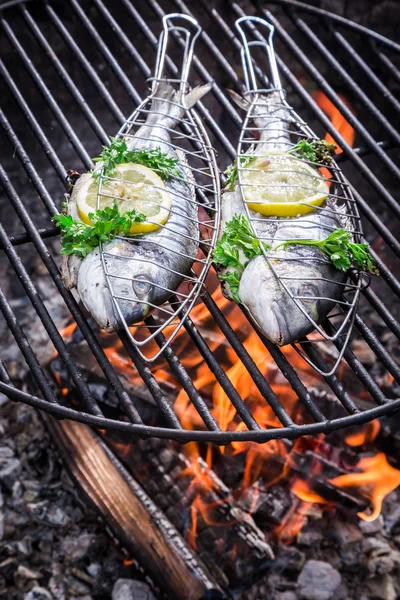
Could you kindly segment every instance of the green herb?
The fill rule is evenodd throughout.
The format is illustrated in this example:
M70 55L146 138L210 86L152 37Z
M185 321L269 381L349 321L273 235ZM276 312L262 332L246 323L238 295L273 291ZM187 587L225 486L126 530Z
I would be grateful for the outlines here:
M235 301L239 303L241 302L238 291L239 291L240 277L238 272L226 272L226 274L219 276L220 280L227 282L229 286L232 296Z
M234 215L231 221L227 222L225 226L225 230L221 238L217 243L213 255L213 262L224 267L233 267L235 271L229 271L224 275L220 276L220 279L227 282L230 288L233 297L237 302L241 302L238 293L240 277L249 261L259 255L263 254L263 246L266 251L270 249L269 245L259 240L252 232L250 225L246 216ZM240 250L248 260L243 265L240 259Z
M234 160L233 164L228 166L224 173L227 177L226 185L230 185L230 191L233 192L235 188L235 184L238 178L238 159L240 162L240 167L242 168L247 166L257 158L256 156L241 156Z
M370 272L374 274L380 274L372 257L368 251L368 244L360 243L354 243L350 241L351 235L349 232L343 229L337 229L323 240L299 239L288 240L276 246L274 250L282 247L286 250L289 245L307 245L317 247L328 256L336 268L346 272L355 262L361 270Z
M143 214L138 212L134 209L120 215L116 201L112 207L106 207L88 215L92 225L87 225L79 221L75 221L71 215L61 214L55 215L52 220L60 227L62 235L62 241L61 254L69 255L75 254L83 258L102 242L107 242L112 240L118 235L128 234L131 227L132 223L145 221L147 217Z
M103 175L112 176L114 170L117 165L131 162L145 166L157 172L162 179L168 179L173 176L178 177L182 177L182 173L177 166L178 159L171 157L164 153L158 148L150 150L142 149L138 149L128 150L126 141L122 138L116 138L110 137L110 146L103 146L103 150L100 156L92 160L96 163L103 162ZM101 174L100 170L91 172L93 176L97 181Z
M329 144L324 140L317 140L310 138L302 140L289 150L288 153L293 154L298 157L308 160L313 163L329 165L332 161L332 157L335 153L336 147L334 144Z

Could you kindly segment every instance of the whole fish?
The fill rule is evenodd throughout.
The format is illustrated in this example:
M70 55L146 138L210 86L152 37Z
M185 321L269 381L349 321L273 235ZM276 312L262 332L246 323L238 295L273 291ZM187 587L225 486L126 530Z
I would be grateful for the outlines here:
M103 245L103 258L115 299L111 297L110 287L106 277L99 248L92 251L82 260L75 255L62 258L62 273L64 284L69 288L76 287L82 302L101 328L111 332L122 328L124 319L128 326L143 320L153 308L166 302L189 272L197 254L199 242L199 232L197 208L192 174L187 162L184 152L171 146L170 131L185 114L180 105L181 95L168 83L163 81L159 85L145 123L137 130L134 136L125 138L129 150L158 148L164 153L179 160L179 168L182 173L182 180L173 178L164 182L172 198L170 213L166 223L156 231L126 239L116 239ZM81 176L75 184L68 205L68 210L74 219L79 220L76 200L79 190L91 175L87 173ZM192 89L184 98L184 105L189 109L210 90L211 84Z
M241 276L238 294L242 303L255 323L270 341L279 345L289 344L310 333L314 328L307 315L318 323L328 315L341 295L346 274L336 269L327 259L319 249L311 246L291 245L286 250L280 249L271 252L271 260L279 278L274 273L263 255L253 258L246 266ZM273 247L286 240L293 239L324 239L334 230L343 226L342 216L333 198L327 198L324 209L292 218L267 218L257 212L249 210L258 237ZM269 152L285 152L293 145L287 132L291 119L290 111L284 106L278 92L258 95L257 106L253 106L254 123L260 130L260 139L247 151L247 155L264 155ZM246 212L238 182L233 192L224 190L222 201L220 239L225 229L225 225L236 214L245 216ZM233 93L235 101L243 108L249 110L249 101ZM304 314L284 288L279 277L301 304L306 314ZM228 283L222 282L223 290L228 299L233 299ZM218 271L223 275L231 269L225 268ZM241 254L241 262L246 262L246 258Z

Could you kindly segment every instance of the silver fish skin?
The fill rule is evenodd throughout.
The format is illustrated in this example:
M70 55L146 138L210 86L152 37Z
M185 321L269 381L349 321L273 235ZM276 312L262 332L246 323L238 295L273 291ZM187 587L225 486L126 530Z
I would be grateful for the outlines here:
M103 259L118 307L112 299L103 266L100 250L96 249L81 260L75 256L63 257L62 268L63 281L67 287L76 287L82 302L100 327L110 332L123 328L123 320L129 325L142 321L154 307L163 304L177 288L190 269L197 254L199 242L199 232L196 200L192 174L183 152L170 146L170 134L167 128L172 129L178 119L182 117L182 110L176 104L178 100L177 92L167 82L161 82L157 92L158 99L153 99L150 111L145 123L137 131L134 136L125 138L129 149L137 148L146 149L160 148L162 152L179 159L183 180L172 179L164 182L172 197L171 212L165 225L156 231L129 239L117 239L103 245ZM70 214L78 220L76 201L79 188L90 175L86 173L76 182L68 204ZM185 105L190 109L212 86L208 84L189 91L185 99Z
M306 314L295 303L279 281L263 256L258 256L250 261L242 274L238 293L242 303L253 321L271 342L281 346L295 342L313 331L314 327L307 314L318 324L326 317L340 297L346 274L336 269L327 259L319 249L310 246L292 245L285 250L279 249L271 254L274 268L294 296L301 297L300 302ZM273 247L287 239L323 239L335 229L343 227L340 212L333 199L329 198L324 209L294 218L277 218L269 221L260 214L250 210L250 216L257 219L254 224L257 235ZM260 96L253 111L260 115L254 119L257 127L262 128L259 142L246 153L259 155L271 151L284 151L292 145L287 130L291 120L290 110L283 107L278 93L272 93L267 96ZM225 228L225 223L231 220L234 214L242 215L246 214L239 186L232 192L225 190L222 198L220 238ZM235 96L235 101L243 108L248 109L249 101ZM222 282L223 291L228 298L233 299L227 284ZM231 269L219 269L222 275ZM241 258L246 263L246 258L241 253Z

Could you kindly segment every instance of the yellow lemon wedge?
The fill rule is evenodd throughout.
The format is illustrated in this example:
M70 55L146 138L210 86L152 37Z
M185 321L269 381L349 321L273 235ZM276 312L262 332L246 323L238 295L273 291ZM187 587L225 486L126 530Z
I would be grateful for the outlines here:
M116 201L120 214L133 209L146 215L146 221L132 224L129 233L134 234L148 233L156 230L167 221L172 201L171 195L167 190L163 181L154 171L145 166L134 163L127 163L116 166L110 178L105 177L101 185L99 208L97 202L99 183L92 177L88 178L87 182L79 189L76 200L79 217L85 224L92 225L88 213L94 213L97 208L103 209L108 206L112 207Z
M241 182L243 186L243 193L249 209L266 216L290 217L311 212L316 207L320 206L329 194L329 188L324 177L317 169L287 153L277 152L270 152L256 159L241 169Z

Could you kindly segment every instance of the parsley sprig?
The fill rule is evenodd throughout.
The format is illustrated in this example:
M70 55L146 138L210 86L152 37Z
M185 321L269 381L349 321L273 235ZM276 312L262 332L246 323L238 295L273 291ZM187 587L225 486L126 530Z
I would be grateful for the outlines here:
M263 253L262 246L267 252L270 248L269 245L259 240L253 233L247 218L245 215L234 215L231 221L227 222L225 226L225 230L221 238L217 243L213 255L214 263L224 267L232 267L235 271L229 271L219 277L220 279L227 282L230 288L233 297L235 301L240 302L240 298L238 294L240 277L249 261L255 257ZM248 260L243 264L240 258L240 250Z
M349 232L343 229L337 229L322 240L302 239L295 239L287 240L276 246L274 250L282 247L286 250L289 245L305 245L317 247L325 254L329 257L334 266L339 270L346 271L355 263L361 270L376 274L380 274L372 257L368 251L368 244L362 243L355 243L350 241L351 235Z
M182 177L182 173L177 166L178 159L171 157L164 153L158 148L150 150L142 149L138 149L128 150L126 141L122 138L118 138L110 137L110 146L103 146L103 150L99 157L93 159L94 163L103 162L103 176L112 176L114 170L117 165L131 162L145 166L157 172L162 179L168 179L173 176L178 177ZM92 172L92 176L98 180L102 171L98 170Z
M138 212L134 209L120 215L116 201L112 207L106 207L88 215L92 225L87 225L79 221L74 220L71 215L67 215L62 213L55 215L52 219L61 228L62 239L61 254L69 255L76 254L82 259L102 242L104 243L112 240L118 235L128 234L132 224L133 223L146 221L146 216Z
M317 164L324 164L329 165L332 161L332 157L334 154L337 146L333 144L328 144L326 140L317 140L310 138L304 139L287 151L291 154Z
M214 264L224 267L232 267L233 271L228 271L223 275L219 275L220 280L228 282L232 296L236 302L240 302L239 292L240 278L249 261L259 255L263 254L263 250L268 251L282 248L286 250L289 245L305 245L317 247L328 257L337 269L344 271L355 265L361 270L375 274L379 274L378 268L368 250L368 244L351 242L351 233L343 229L338 229L322 240L302 239L289 239L273 247L254 236L246 216L234 215L231 221L226 223L224 232L221 238L217 243L213 255ZM241 262L241 251L248 261Z
M238 159L240 162L240 167L243 168L247 166L253 162L258 156L249 156L245 155L236 158L232 165L228 166L224 173L227 177L226 185L229 185L230 191L232 192L234 191L236 182L238 178Z

